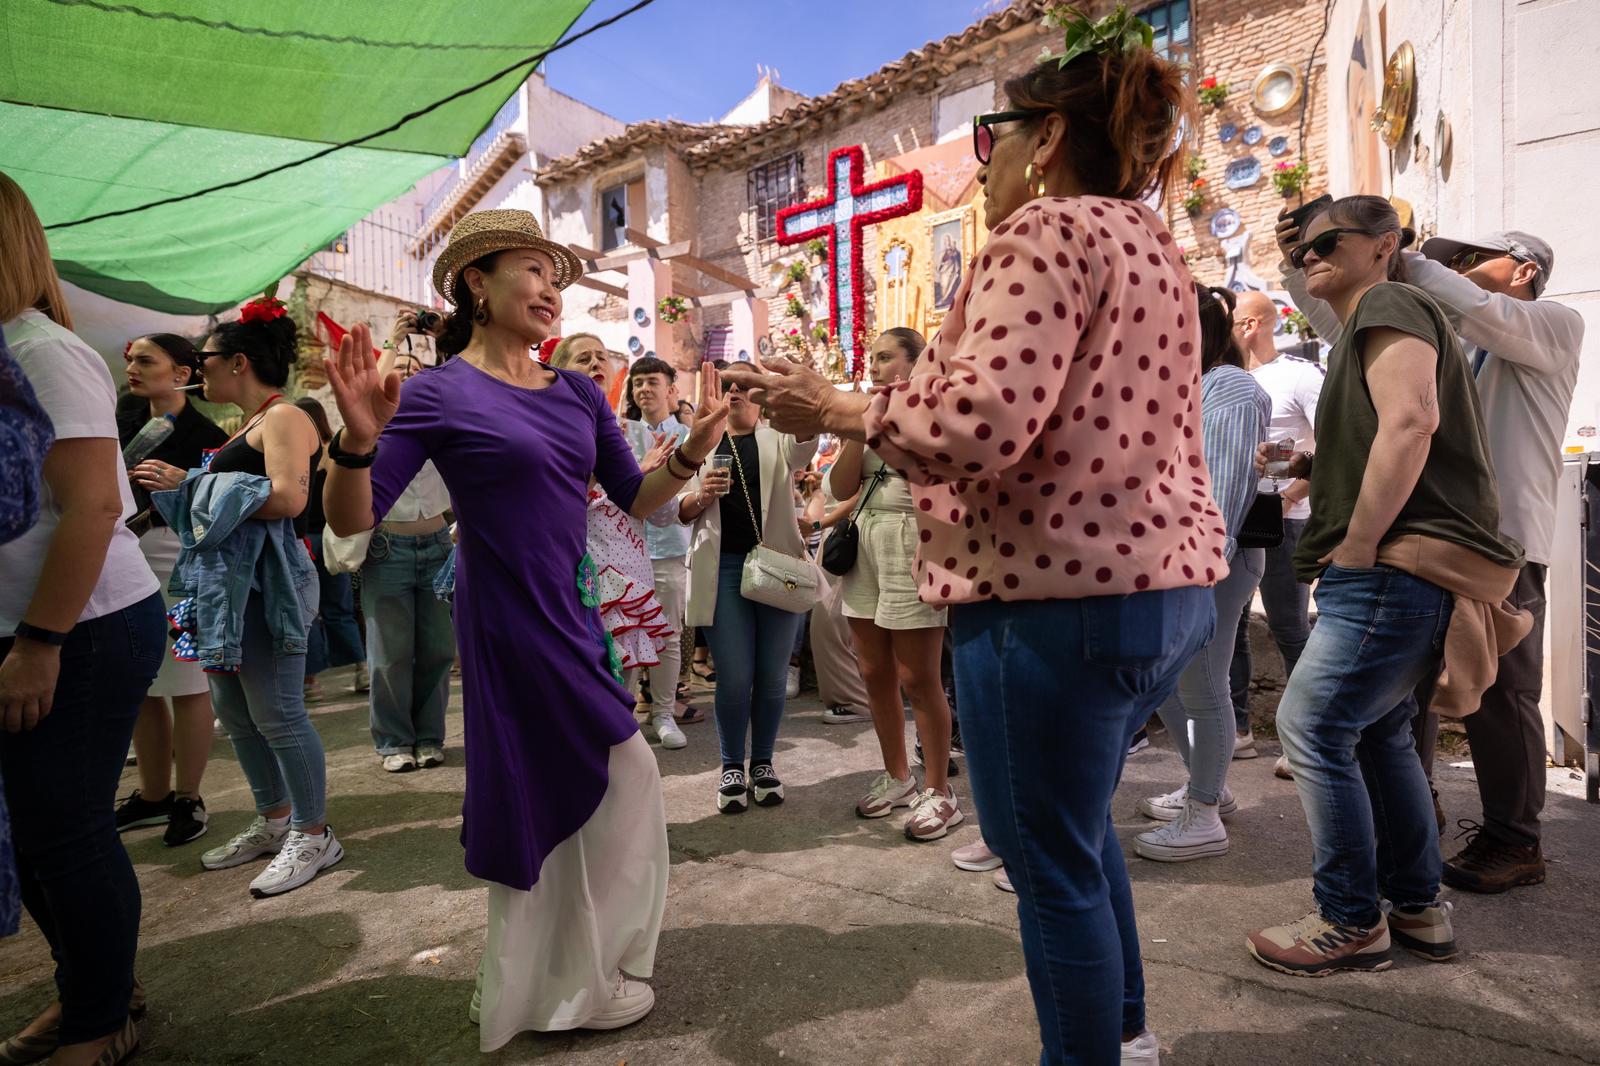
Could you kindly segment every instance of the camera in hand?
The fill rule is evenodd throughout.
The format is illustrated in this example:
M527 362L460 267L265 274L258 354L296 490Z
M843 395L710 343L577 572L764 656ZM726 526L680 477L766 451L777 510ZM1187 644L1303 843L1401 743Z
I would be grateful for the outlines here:
M443 321L441 313L431 309L420 308L415 311L415 317L417 332L427 334L432 334L439 329Z

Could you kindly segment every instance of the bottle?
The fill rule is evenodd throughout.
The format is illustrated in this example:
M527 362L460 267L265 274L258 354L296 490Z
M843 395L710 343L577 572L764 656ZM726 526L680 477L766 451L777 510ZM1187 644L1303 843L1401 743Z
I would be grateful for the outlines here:
M145 424L123 449L123 455L126 466L131 467L149 456L166 439L175 431L175 415L166 414L151 419Z

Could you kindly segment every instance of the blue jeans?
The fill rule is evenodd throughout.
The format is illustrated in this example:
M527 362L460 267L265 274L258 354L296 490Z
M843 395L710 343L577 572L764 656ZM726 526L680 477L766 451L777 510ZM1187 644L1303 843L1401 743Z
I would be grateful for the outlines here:
M1309 619L1310 585L1301 583L1293 570L1292 559L1306 523L1306 519L1284 519L1284 541L1276 548L1265 549L1265 562L1259 588L1269 630L1282 656L1286 680L1291 675L1304 649L1311 630ZM1234 644L1233 657L1229 672L1236 731L1242 734L1250 729L1249 690L1253 669L1249 639L1250 601L1246 599Z
M771 762L786 699L787 671L797 629L804 615L780 610L745 599L740 592L744 557L724 555L720 561L714 625L704 630L716 667L715 716L723 764L745 765L746 736L750 735L750 763Z
M1230 563L1230 575L1213 588L1217 621L1214 636L1186 666L1180 676L1175 694L1161 705L1160 714L1175 747L1189 771L1189 795L1201 803L1218 804L1233 754L1233 709L1229 688L1229 666L1234 650L1235 627L1240 624L1242 607L1247 607L1262 577L1263 549L1239 549Z
M443 746L450 673L456 653L450 605L440 602L432 584L451 551L449 531L419 536L393 535L375 532L362 573L361 600L366 623L371 672L370 726L375 748L380 755L410 753L418 746Z
M323 823L325 811L325 759L321 738L311 723L304 704L305 655L278 654L266 622L261 593L251 593L244 610L241 667L237 674L213 673L208 675L214 710L227 731L254 798L258 815L291 803L291 826L299 831Z
M1438 664L1453 605L1449 592L1388 566L1352 570L1329 565L1317 587L1319 619L1280 704L1276 723L1309 823L1314 853L1314 897L1325 920L1368 929L1380 921L1379 894L1399 906L1429 905L1437 898L1442 863L1429 786L1415 750L1411 723L1417 707L1411 690Z
M951 610L958 711L976 806L982 814L984 840L1003 859L1016 894L1027 971L1040 1025L1045 1066L1116 1063L1120 1057L1120 1036L1144 1030L1144 984L1130 887L1110 809L1132 735L1172 692L1183 667L1211 636L1215 624L1213 593L1208 588L1186 588L1114 597L1008 603L993 601L959 605Z
M81 1043L115 1033L125 1022L132 990L141 911L140 886L113 823L116 791L140 705L159 668L166 646L166 623L162 597L153 595L135 605L74 626L61 652L61 666L50 713L31 730L16 734L0 733L0 767L10 808L22 902L50 944L61 1011L61 1043ZM10 637L0 641L0 658L10 651Z
M330 574L325 568L320 536L311 536L312 552L316 564L320 593L320 609L318 618L313 622L308 639L306 674L309 678L326 670L365 661L366 655L355 613L351 574Z

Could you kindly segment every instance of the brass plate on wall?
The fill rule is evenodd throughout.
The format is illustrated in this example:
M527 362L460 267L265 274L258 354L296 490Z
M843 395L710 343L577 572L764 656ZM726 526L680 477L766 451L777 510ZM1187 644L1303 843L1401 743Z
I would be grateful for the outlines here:
M1275 116L1288 111L1299 102L1303 89L1301 73L1295 66L1282 62L1275 62L1264 67L1252 83L1250 99L1256 111L1263 116Z
M1400 145L1407 131L1415 92L1415 57L1411 42L1403 42L1391 55L1386 66L1382 99L1371 118L1370 127L1379 134L1391 151Z

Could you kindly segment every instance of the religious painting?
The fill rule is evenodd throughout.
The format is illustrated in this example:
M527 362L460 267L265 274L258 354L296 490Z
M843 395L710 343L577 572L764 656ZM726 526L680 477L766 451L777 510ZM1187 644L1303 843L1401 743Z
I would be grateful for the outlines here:
M956 295L964 279L968 264L975 251L975 212L970 204L954 210L929 216L927 224L928 254L926 273L928 280L930 326L936 326L954 303Z

